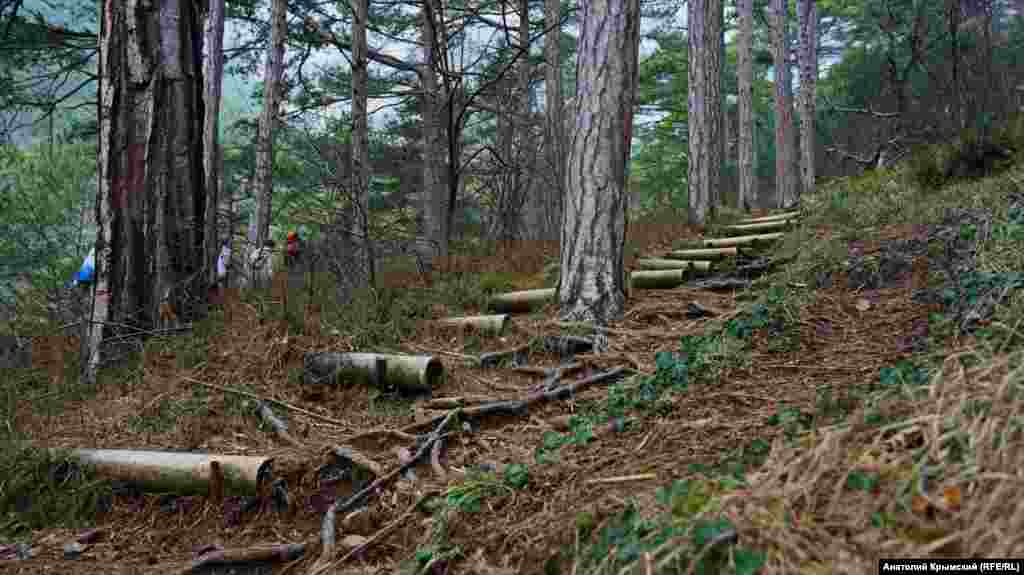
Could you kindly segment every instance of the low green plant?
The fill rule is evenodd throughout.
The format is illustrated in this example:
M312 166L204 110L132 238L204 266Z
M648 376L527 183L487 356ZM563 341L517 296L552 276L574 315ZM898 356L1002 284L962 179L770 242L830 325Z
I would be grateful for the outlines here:
M6 442L0 450L0 509L0 535L7 537L25 536L34 530L52 527L78 528L92 524L100 513L112 503L112 489L109 482L97 478L92 470L79 464L75 458L66 453L24 447L14 442Z

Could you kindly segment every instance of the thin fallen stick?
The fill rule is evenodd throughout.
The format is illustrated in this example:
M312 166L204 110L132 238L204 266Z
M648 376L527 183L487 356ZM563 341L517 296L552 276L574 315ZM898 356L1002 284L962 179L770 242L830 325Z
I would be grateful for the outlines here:
M423 444L410 459L388 473L380 477L366 487L343 502L335 501L327 510L321 530L322 536L327 535L333 538L334 532L334 519L337 514L349 511L359 503L369 494L379 489L386 484L392 481L417 463L432 447L434 443L444 437L443 431L451 420L456 414L460 413L461 409L455 409L448 413L437 427L432 431ZM332 540L329 550L325 540L324 550L320 557L310 570L308 575L319 575L330 567L331 557L334 551L334 545ZM330 517L330 526L326 525Z
M363 432L349 438L348 441L350 442L378 435L391 436L404 441L416 441L416 436L398 430L390 429L375 429Z
M183 379L193 383L224 392L232 393L257 400L275 404L294 412L303 414L317 420L335 425L346 429L352 427L344 422L321 415L277 399L262 396L242 390L221 386L185 376L181 379Z
M364 542L350 551L345 555L335 562L333 566L339 565L363 552L376 542L386 537L394 531L401 525L427 500L438 495L438 491L432 490L423 495L406 511L399 517L378 531Z
M646 473L644 474L637 474L633 475L591 479L584 481L584 485L605 484L614 484L658 479L655 473Z
M288 432L287 425L284 421L277 417L265 402L259 401L257 410L260 417L270 425L278 437L283 441L295 447L301 448L305 446L295 438Z

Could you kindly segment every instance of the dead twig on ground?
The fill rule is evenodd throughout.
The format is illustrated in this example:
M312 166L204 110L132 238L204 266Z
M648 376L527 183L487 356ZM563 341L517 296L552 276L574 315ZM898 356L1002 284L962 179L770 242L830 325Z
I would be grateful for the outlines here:
M256 400L275 404L294 412L303 414L317 420L337 426L347 430L350 426L344 422L321 415L277 399L270 398L242 390L221 386L184 376L184 380L213 389L228 393L233 393Z
M323 543L323 549L320 557L310 570L308 575L319 575L331 567L335 546L335 519L338 513L343 513L349 511L363 500L366 496L387 484L415 465L433 446L433 444L443 438L446 434L442 433L449 423L461 410L457 409L448 413L429 435L417 451L410 459L388 473L375 480L371 484L350 497L343 502L335 501L328 509L325 514L321 529L321 539Z
M342 564L363 552L378 541L386 537L402 525L421 507L424 502L433 497L436 497L440 492L432 489L423 495L399 517L375 533L368 539L364 542L350 551L331 566L336 567Z

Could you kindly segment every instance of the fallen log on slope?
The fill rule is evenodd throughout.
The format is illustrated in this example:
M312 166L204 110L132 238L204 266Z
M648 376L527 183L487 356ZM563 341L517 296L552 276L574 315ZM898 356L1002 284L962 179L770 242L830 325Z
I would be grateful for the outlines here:
M92 466L98 474L117 479L134 482L156 491L169 491L179 493L209 493L211 481L216 474L210 467L215 464L219 466L223 479L223 489L226 494L254 495L258 493L261 484L269 485L272 474L272 458L257 456L245 456L163 451L147 451L123 449L74 449L70 451L85 464Z
M721 247L719 248L700 248L694 249L674 250L667 253L665 257L671 259L696 260L714 260L729 257L736 257L739 250L735 247Z
M306 545L301 543L246 548L213 550L192 561L186 566L176 571L176 575L187 575L198 572L207 566L222 565L227 565L239 563L273 562L280 562L285 563L297 560L305 553Z
M779 232L764 234L732 237L716 239L708 239L702 240L702 244L707 247L730 247L744 245L750 245L765 244L773 242L784 237L784 233Z
M710 270L710 262L706 261L675 259L663 259L650 257L637 260L637 266L643 270L692 270L702 272L706 272Z
M736 224L740 225L751 224L781 220L797 219L803 214L798 210L793 210L795 211L782 212L759 217L747 218L737 221Z
M511 292L493 295L488 303L488 307L499 313L526 313L552 302L556 296L555 288L541 289Z
M635 289L670 289L681 285L686 279L686 269L671 269L669 270L645 271L637 271L631 272L630 277L631 287Z
M436 325L443 328L470 328L479 332L489 334L500 335L504 330L509 321L509 314L501 314L499 315L473 316L444 318L435 321Z
M402 355L344 352L307 352L304 357L303 380L308 383L333 383L347 380L361 382L383 389L393 387L400 392L412 395L428 393L439 383L444 374L444 368L439 359L429 355Z
M764 232L772 230L780 230L788 228L793 225L794 221L786 219L777 220L753 223L741 224L736 224L724 226L721 229L727 232Z

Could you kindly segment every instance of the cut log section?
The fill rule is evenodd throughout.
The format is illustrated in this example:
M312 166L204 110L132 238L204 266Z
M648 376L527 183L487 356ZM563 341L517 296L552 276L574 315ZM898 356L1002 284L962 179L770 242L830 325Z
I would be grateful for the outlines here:
M495 335L500 335L504 330L509 320L509 315L505 314L495 315L455 317L440 319L435 322L439 327L448 328L469 328L479 332Z
M737 224L749 224L766 222L799 218L801 215L801 211L790 211L788 212L782 212L760 217L748 218L738 221Z
M443 364L436 357L428 355L414 356L367 353L323 352L309 352L304 357L304 368L303 379L308 383L335 383L341 381L354 381L371 385L384 389L394 388L400 392L413 395L429 393L440 381L444 374Z
M268 485L272 475L272 458L267 457L160 451L147 451L120 449L74 449L70 452L84 463L93 467L98 474L116 479L133 482L155 491L168 491L181 494L188 493L204 494L209 492L211 479L216 475L211 467L219 467L224 494L235 495L256 495L261 483Z
M693 270L701 272L707 272L710 268L710 262L706 261L702 261L675 259L646 258L637 260L637 265L640 269L647 270Z
M685 282L686 270L658 270L656 271L635 271L630 274L631 287L635 289L668 289L676 287Z
M670 259L695 260L715 260L727 257L736 257L738 253L737 247L723 247L721 248L695 249L677 250L668 252L665 257Z
M781 230L789 227L795 222L792 220L785 219L781 220L744 224L740 224L724 226L722 229L728 232L766 232L774 230Z
M520 291L493 295L488 303L490 308L500 313L524 313L540 307L554 300L556 293L555 287L544 289Z
M781 239L785 234L781 232L755 235L740 236L716 239L707 239L702 241L703 245L707 247L730 247L742 245L754 245L768 243Z

